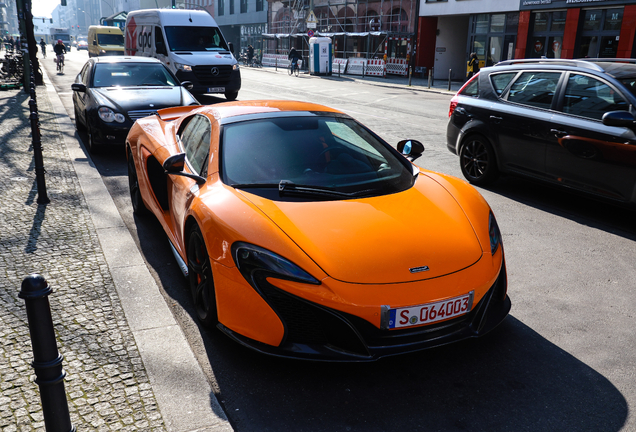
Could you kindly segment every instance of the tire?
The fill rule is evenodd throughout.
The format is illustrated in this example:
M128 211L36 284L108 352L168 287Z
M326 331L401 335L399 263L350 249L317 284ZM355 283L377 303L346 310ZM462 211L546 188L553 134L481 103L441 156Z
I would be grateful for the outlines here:
M297 78L299 75L299 67L295 67L297 68L294 68L294 73Z
M495 152L487 139L481 135L474 134L467 137L463 142L460 151L460 165L463 175L470 183L480 186L485 186L493 183L499 176Z
M187 248L188 276L191 292L196 313L198 319L205 327L210 328L214 326L218 321L215 292L211 264L203 236L199 227L195 224L189 232Z
M100 149L100 147L94 140L94 139L91 126L87 126L87 132L88 136L87 149L89 153L94 155L99 153Z
M288 70L288 74L291 76L293 73L293 67L291 64Z
M226 91L225 96L228 101L232 101L236 100L238 96L238 92L227 92Z
M137 174L132 154L128 149L128 180L130 196L134 214L140 216L145 216L151 213L150 212L145 205L141 196Z

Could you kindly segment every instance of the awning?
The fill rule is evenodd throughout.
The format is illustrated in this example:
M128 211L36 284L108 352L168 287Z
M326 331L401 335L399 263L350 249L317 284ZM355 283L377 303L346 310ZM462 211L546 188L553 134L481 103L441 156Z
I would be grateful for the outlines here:
M376 31L378 32L337 32L331 33L315 32L314 36L330 37L339 36L358 37L377 36L381 36L389 34L386 32ZM263 38L279 39L291 37L305 37L309 35L303 33L285 34L278 34L262 34Z

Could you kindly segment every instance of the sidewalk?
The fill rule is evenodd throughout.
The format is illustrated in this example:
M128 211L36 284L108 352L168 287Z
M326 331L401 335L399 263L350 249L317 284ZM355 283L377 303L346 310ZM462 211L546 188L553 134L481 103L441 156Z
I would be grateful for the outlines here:
M18 298L22 280L31 273L41 273L55 291L49 296L60 352L64 355L65 385L72 423L80 431L125 431L226 432L232 429L179 327L171 314L97 172L78 141L75 130L50 82L37 88L37 99L40 116L46 183L50 204L38 206L29 115L29 95L21 90L0 91L0 195L2 206L0 212L0 259L2 272L0 280L0 428L3 432L44 430L39 392L30 363L33 359L24 300Z
M422 78L420 73L411 76L411 84L409 87L409 78L401 76L389 74L385 77L350 75L334 73L330 76L310 75L306 70L300 73L315 79L325 79L363 83L386 87L395 87L399 88L425 92L432 92L453 95L464 85L464 82L455 81L451 81L451 91L448 90L448 80L434 80L429 89L428 85L428 78ZM265 66L261 68L250 68L248 69L259 70L272 73L288 74L287 68L279 67L277 68ZM241 66L245 69L249 66Z

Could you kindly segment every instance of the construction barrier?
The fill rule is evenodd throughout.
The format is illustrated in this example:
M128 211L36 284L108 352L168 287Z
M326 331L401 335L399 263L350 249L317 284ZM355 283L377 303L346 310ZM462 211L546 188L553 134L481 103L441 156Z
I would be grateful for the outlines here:
M384 60L380 59L369 59L366 66L365 75L370 76L375 76L386 77L386 66Z
M408 67L406 59L390 58L386 64L386 73L389 74L407 76L408 74Z
M346 69L348 61L347 59L335 58L332 62L332 74L344 74L346 71Z
M281 67L285 67L289 66L289 61L286 54L263 54L262 63L263 66L269 66L274 67L276 66Z
M358 75L364 75L366 72L367 59L355 58L348 59L348 64L346 72L347 74Z

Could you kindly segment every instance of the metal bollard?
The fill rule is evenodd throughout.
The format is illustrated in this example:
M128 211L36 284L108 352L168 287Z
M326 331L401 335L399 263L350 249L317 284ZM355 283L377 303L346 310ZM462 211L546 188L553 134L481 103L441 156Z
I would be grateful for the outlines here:
M35 383L39 386L46 432L75 432L75 428L71 423L68 405L63 380L66 374L62 367L63 356L59 354L57 346L48 297L52 290L42 275L32 274L23 280L19 297L25 300L28 321L32 344L34 360L32 364L36 374Z
M342 64L338 63L338 77L342 76L341 75L341 65Z
M277 71L277 67L278 59L276 56L275 61L275 71Z
M432 80L432 69L431 67L428 71L428 86L429 90L431 88Z
M411 86L412 74L412 68L413 67L409 66L408 79L408 84L409 88Z
M449 69L448 84L448 91L452 90L451 89L451 83L452 69Z

